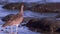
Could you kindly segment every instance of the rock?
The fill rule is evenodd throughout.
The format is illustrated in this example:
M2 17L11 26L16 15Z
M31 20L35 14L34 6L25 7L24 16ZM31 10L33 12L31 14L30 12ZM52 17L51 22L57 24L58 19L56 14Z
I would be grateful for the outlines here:
M21 4L23 3L24 5L25 5L24 10L30 10L36 12L42 12L46 13L44 12L51 13L60 13L60 3L48 3L44 4L32 3L25 3L23 2L21 3L9 3L3 6L2 8L9 9L13 9L11 8L15 7L15 9L20 10Z
M60 14L59 14L54 17L59 18L60 18Z
M32 7L31 6L30 10L36 12L41 12L45 11L45 7L44 9L41 5L37 5Z
M17 10L20 10L21 4L24 4L24 10L28 10L29 8L27 5L26 7L27 3L22 3L24 2L20 3L9 3L3 6L2 8L7 9L11 9L12 11L14 6L15 8L13 9Z
M45 31L46 31L48 27L49 30L49 26L46 26L50 24L46 24L44 21L46 20L43 21L39 19L31 19L26 25L27 27L32 28L41 29Z
M55 21L54 18L43 18L41 21L41 22L43 26L43 28L42 26L43 30L52 31L51 28L53 29L55 25L54 26Z
M33 19L29 20L29 22L25 25L28 27L39 28L39 26L40 20L38 19Z
M60 32L60 28L59 27L56 31L56 32Z
M53 32L57 31L60 27L60 20L56 20L56 18L44 18L40 19L32 19L25 25L30 28L30 27L40 29L44 31L48 31Z
M43 12L46 13L44 12L53 13L59 13L60 11L60 6L59 8L60 4L60 3L47 3L45 4L39 4L35 6L31 7L31 9L29 10L36 12Z
M56 20L55 23L55 30L58 31L59 29L59 33L60 32L59 28L60 30L60 20Z

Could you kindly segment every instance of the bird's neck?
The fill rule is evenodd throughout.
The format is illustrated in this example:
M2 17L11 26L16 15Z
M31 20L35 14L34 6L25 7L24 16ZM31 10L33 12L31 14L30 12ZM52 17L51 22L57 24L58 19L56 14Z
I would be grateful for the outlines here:
M24 5L22 5L21 7L21 11L20 9L19 14L23 16L23 11Z

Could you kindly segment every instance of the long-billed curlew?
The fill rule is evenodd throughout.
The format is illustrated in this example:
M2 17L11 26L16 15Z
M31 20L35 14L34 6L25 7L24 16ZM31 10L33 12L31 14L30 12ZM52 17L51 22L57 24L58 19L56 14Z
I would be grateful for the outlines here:
M23 11L24 5L22 3L21 7L21 11L20 11L15 15L13 15L13 16L8 19L10 20L5 21L5 23L1 26L3 27L10 26L16 26L16 33L14 34L17 34L18 25L23 21ZM13 27L11 27L11 28L12 28Z

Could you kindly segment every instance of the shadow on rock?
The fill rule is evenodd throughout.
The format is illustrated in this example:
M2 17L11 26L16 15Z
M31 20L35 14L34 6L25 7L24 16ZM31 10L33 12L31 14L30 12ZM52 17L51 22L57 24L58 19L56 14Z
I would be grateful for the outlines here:
M33 30L43 31L48 32L54 32L58 31L58 30L60 27L60 22L59 24L60 20L56 20L56 18L43 18L41 19L32 19L25 25L28 27Z

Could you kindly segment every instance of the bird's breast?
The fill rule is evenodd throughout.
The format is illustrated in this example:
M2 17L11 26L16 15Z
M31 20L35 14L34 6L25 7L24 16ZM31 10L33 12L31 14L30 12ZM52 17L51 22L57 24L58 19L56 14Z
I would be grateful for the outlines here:
M19 24L23 21L23 17L22 17L20 18L19 18L15 20L13 22L12 21L13 25Z

